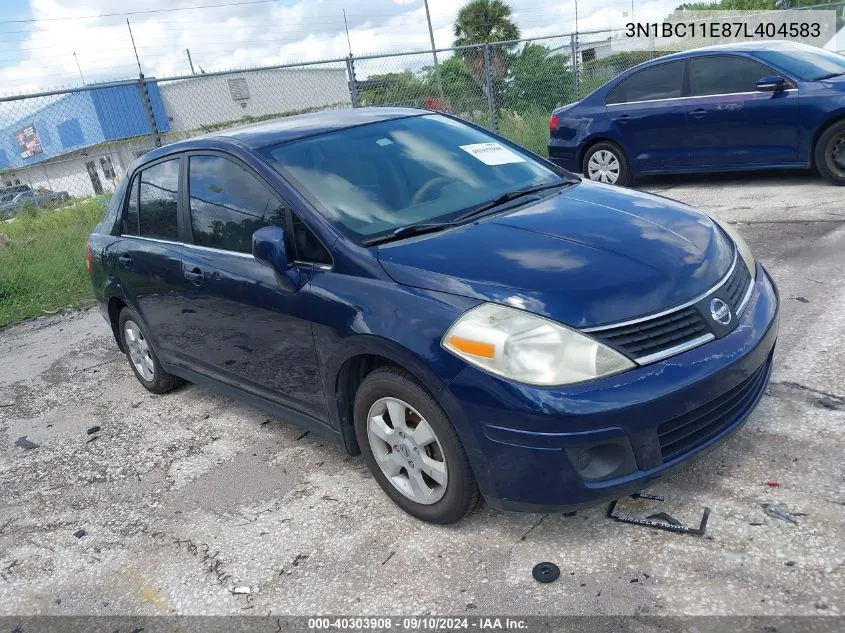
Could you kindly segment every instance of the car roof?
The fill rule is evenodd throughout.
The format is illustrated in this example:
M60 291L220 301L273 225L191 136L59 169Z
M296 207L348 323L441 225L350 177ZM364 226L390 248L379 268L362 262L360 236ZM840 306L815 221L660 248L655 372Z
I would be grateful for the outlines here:
M655 62L660 62L672 59L677 59L690 57L694 57L701 54L742 52L751 53L767 50L784 50L799 51L805 48L813 48L804 45L788 41L773 40L769 41L756 41L738 42L719 45L715 45L682 51L659 57L651 61Z

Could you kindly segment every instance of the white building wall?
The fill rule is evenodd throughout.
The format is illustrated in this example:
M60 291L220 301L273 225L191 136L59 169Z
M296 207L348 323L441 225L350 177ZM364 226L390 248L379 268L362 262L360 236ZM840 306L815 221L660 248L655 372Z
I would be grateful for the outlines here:
M158 83L170 124L170 132L186 132L196 130L202 126L215 125L230 122L234 124L244 117L258 117L314 109L352 107L345 68L306 68L267 70L197 77L169 82L161 79ZM236 99L243 82L247 84L248 98Z

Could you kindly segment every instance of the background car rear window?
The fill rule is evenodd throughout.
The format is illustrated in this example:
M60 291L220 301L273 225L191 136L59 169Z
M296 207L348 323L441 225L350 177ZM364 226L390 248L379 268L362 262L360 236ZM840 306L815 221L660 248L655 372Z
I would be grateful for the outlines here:
M663 64L640 71L625 80L610 92L606 99L606 104L611 104L673 98L680 98L682 90L683 66L682 60Z
M750 92L756 91L756 84L759 79L778 75L774 71L752 60L740 57L722 55L696 58L692 59L692 94L696 96Z
M143 170L140 175L139 196L139 223L141 236L169 240L178 240L177 206L178 194L179 159L173 159L152 166Z

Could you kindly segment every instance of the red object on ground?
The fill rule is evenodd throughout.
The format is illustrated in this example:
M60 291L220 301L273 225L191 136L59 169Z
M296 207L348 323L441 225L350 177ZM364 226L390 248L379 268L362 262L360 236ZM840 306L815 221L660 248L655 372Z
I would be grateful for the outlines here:
M779 482L771 481L767 481L766 484L766 486L772 488L779 487L780 485L780 483Z

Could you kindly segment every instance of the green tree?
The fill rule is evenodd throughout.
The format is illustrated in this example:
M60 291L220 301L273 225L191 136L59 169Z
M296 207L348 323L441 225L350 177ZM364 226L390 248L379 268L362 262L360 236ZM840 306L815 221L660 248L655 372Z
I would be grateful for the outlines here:
M518 28L511 18L512 9L502 0L471 0L460 9L454 24L455 46L461 46L519 39L520 33Z
M509 62L509 74L501 95L504 107L520 111L526 110L533 106L548 112L558 106L574 100L573 87L574 83L568 56L560 54L552 54L546 46L535 44L528 44L518 53L511 55Z
M428 93L427 82L409 70L404 71L373 75L364 81L359 82L359 91L362 105L369 106L377 105L382 106L389 105L423 107Z

